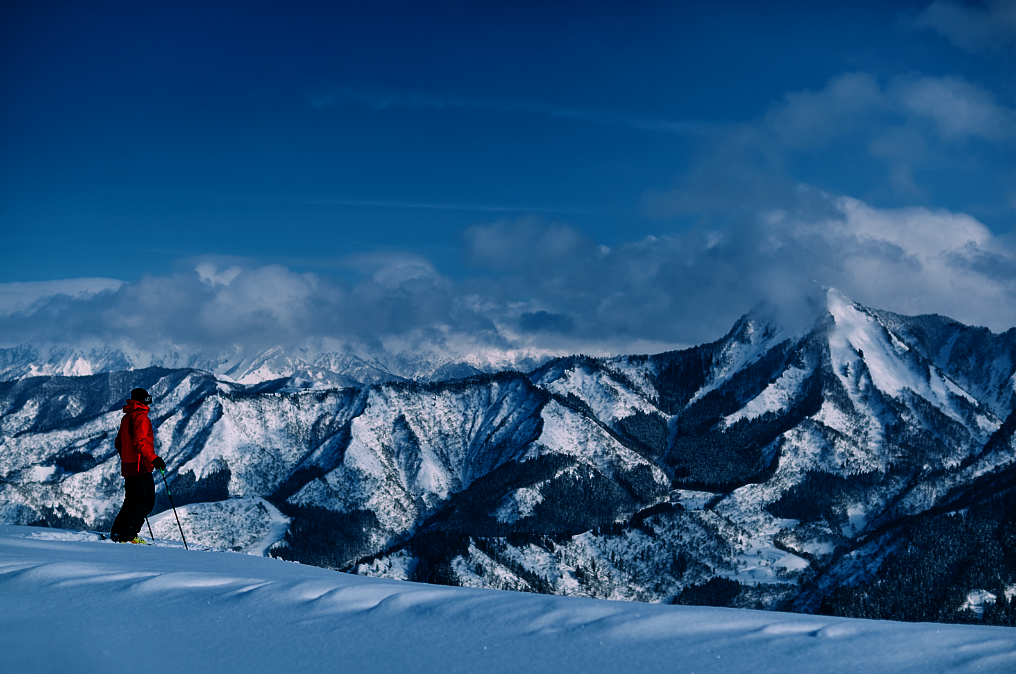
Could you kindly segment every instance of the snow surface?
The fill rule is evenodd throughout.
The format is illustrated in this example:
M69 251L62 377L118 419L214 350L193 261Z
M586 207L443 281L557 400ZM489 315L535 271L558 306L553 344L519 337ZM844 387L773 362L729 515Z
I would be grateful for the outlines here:
M745 540L738 541L739 554L735 562L735 571L731 573L717 573L717 575L727 577L747 585L786 582L780 576L780 572L800 572L809 566L807 560L776 547L771 543L772 536L750 536Z
M779 412L788 408L793 400L799 393L802 384L810 374L808 371L795 367L790 367L773 383L741 409L725 418L725 425L729 426L742 419L754 419L768 412Z
M981 589L972 591L968 594L964 603L959 610L971 610L979 617L983 616L987 604L996 602L997 598L995 594L989 591Z
M712 492L679 489L670 491L670 501L673 503L679 503L687 510L702 510L705 506L716 497L716 493Z
M957 410L954 398L960 398L973 405L977 404L976 400L932 365L918 366L908 360L910 348L893 333L885 328L874 315L855 304L836 290L830 289L827 294L829 312L833 316L836 326L829 338L830 353L833 367L849 390L850 381L842 374L858 367L862 357L874 387L894 397L900 397L905 390L910 390L924 398L961 424L965 421L961 412ZM984 422L978 421L979 428Z
M761 357L778 343L788 338L784 333L782 328L755 320L748 320L743 326L742 333L724 345L721 352L717 355L707 383L695 393L689 403L693 403L728 381L750 362ZM795 335L788 337L793 340L801 335Z
M497 520L503 523L512 524L531 515L535 507L544 500L543 493L536 487L523 487L510 492L503 497L496 513Z
M535 380L537 384L554 393L564 396L572 393L588 405L598 419L608 424L614 424L636 411L649 414L659 414L659 410L647 399L611 377L609 373L599 369L594 370L588 366L581 365L559 371L554 370L552 374Z
M1016 629L1000 627L901 623L718 608L655 605L423 585L349 575L274 559L173 547L122 545L98 541L86 532L0 526L0 645L5 671L16 672L281 672L485 672L565 673L570 672L752 672L788 674L821 671L825 674L867 672L1012 672L1016 667Z

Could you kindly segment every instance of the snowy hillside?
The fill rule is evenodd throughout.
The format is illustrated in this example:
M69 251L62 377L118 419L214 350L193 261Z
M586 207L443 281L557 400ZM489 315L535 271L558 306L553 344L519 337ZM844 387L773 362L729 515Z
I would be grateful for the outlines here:
M116 545L81 532L0 526L0 591L4 605L0 642L5 670L21 672L223 672L409 672L443 674L450 672L604 673L629 672L845 672L945 674L1011 672L1016 666L1016 629L996 627L897 623L716 608L647 605L430 586L358 577L317 568L243 555L169 547Z
M168 476L188 536L205 543L393 579L649 602L778 609L915 620L1016 622L1016 529L1016 415L1012 411L1016 329L999 336L937 317L905 317L864 308L831 289L811 322L789 330L761 310L745 316L721 340L686 350L643 356L557 358L525 374L510 371L435 382L392 381L371 385L297 385L293 377L242 385L201 370L151 368L74 377L36 377L0 382L0 523L107 530L123 493L113 441L125 392L142 385L155 395L156 448L169 464ZM156 534L173 536L163 484L158 484ZM910 568L922 555L938 563ZM922 602L901 600L916 591Z

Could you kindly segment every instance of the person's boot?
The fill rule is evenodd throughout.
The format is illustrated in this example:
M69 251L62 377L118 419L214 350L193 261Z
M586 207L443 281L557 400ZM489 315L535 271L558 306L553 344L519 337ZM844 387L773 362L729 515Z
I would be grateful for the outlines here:
M135 536L132 540L128 541L125 541L134 544L150 545L150 544L139 536Z

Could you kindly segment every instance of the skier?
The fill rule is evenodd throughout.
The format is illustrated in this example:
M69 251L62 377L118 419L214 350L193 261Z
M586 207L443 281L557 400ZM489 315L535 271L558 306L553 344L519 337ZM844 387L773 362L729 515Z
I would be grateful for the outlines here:
M165 470L165 461L155 454L153 429L148 414L152 397L145 389L136 388L131 391L131 397L123 408L124 415L114 444L121 458L121 472L125 485L125 494L123 505L114 521L111 531L112 541L127 543L148 544L138 536L145 520L154 507L155 491L153 469Z

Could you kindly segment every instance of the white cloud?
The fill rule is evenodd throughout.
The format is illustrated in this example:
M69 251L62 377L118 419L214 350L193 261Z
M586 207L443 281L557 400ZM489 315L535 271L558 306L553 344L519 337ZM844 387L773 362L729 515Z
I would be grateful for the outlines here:
M936 0L913 18L913 25L920 29L928 29L938 32L959 48L974 53L980 53L1004 50L1016 43L1016 3L1012 0L990 0L982 5L963 4L946 0Z
M340 261L342 265L356 270L363 274L370 274L372 279L379 284L389 287L395 287L403 282L423 277L436 277L437 273L431 262L421 255L401 251L364 253L347 256Z
M928 122L943 139L950 140L976 136L992 141L1016 138L1016 110L1000 105L989 91L962 79L950 77L897 77L883 88L872 75L865 73L846 73L830 79L823 90L816 92L806 91L788 92L756 126L760 135L773 135L786 147L818 147L857 131L871 128L882 129L904 123Z
M60 294L80 298L86 297L107 290L116 290L124 283L120 280L105 278L78 278L35 282L16 282L0 284L0 315L9 314L26 309L38 300Z
M819 146L827 143L834 138L854 130L872 114L889 110L894 106L872 75L865 73L846 73L831 79L823 90L816 92L809 91L787 92L783 102L774 106L763 120L762 126L777 135L783 142L792 146Z
M196 266L195 269L201 280L211 285L228 285L241 273L242 269L236 265L220 271L213 263L203 263Z
M978 136L990 140L1004 140L1016 137L1016 111L998 104L990 93L979 87L955 78L932 78L926 77L915 80L904 80L899 82L887 92L888 97L910 113L932 121L943 138L950 139Z
M862 304L903 313L938 313L999 331L1016 326L1016 250L969 215L925 208L879 209L856 199L834 196L801 186L778 206L745 215L724 225L692 230L678 237L650 237L606 248L568 225L527 218L474 227L466 233L464 254L481 271L474 278L456 281L441 276L429 261L416 255L382 254L351 259L365 275L359 283L272 266L232 268L228 283L208 282L222 274L216 267L142 279L96 294L42 298L29 309L0 317L0 331L6 342L84 340L115 342L122 337L150 350L174 345L227 350L234 345L299 347L311 343L345 344L367 353L392 353L423 348L432 350L535 349L589 353L658 351L713 340L726 332L737 317L763 300L781 307L785 320L793 320L815 290L815 282L837 288Z
M726 133L708 139L694 168L677 178L675 189L644 194L646 214L662 219L689 216L727 220L747 217L759 210L786 208L799 199L796 175L808 170L804 183L820 182L817 171L828 181L830 167L841 167L832 180L851 180L851 188L866 190L853 195L873 201L921 203L949 190L947 171L973 171L982 180L1001 181L1013 171L1003 154L1016 143L1016 110L999 103L989 90L960 78L907 75L882 83L869 73L845 73L830 79L821 90L789 92L762 117L730 128ZM1004 203L981 205L997 210L1007 208ZM816 202L811 206L821 210L827 203Z
M905 314L936 313L947 315L967 323L986 325L998 331L1016 326L1016 252L975 219L967 215L923 208L877 209L855 199L842 197L834 200L843 217L814 223L803 222L790 225L785 235L798 240L811 240L813 253L833 260L828 281L857 300ZM981 264L986 258L998 262L997 268L989 269Z
M488 264L499 263L505 274L498 282L484 285L487 296L501 300L500 313L491 314L501 324L508 324L511 316L526 316L525 324L542 333L561 325L553 344L581 351L598 343L606 348L625 351L624 342L642 338L657 343L697 343L716 338L742 313L764 299L792 311L806 304L815 282L837 288L861 303L903 313L938 313L1001 331L1016 326L1016 250L970 215L928 208L878 209L856 199L829 195L800 186L794 198L785 195L783 208L743 216L722 227L695 229L679 237L652 237L603 250L577 232L560 225L525 220L514 223L504 221L473 229L469 238L474 256L481 252ZM566 241L568 245L540 246L545 239ZM521 250L540 247L542 253L524 257Z

